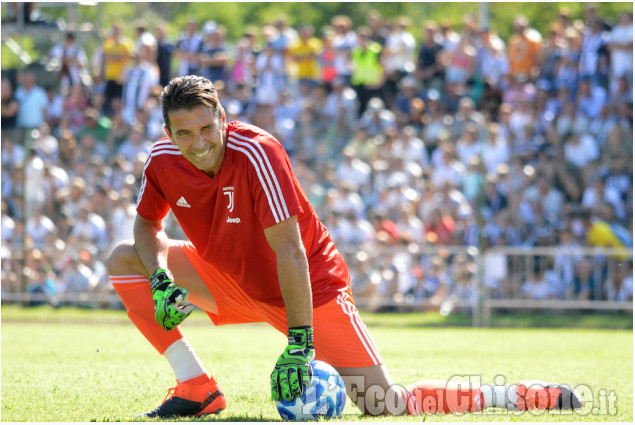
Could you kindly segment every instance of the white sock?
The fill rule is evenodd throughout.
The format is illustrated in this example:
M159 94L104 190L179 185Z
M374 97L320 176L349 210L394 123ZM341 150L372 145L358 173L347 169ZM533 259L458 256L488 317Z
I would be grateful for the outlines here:
M496 407L501 408L514 409L517 398L517 394L516 385L502 385L486 384L479 387L483 395L484 404L484 408Z
M183 382L197 377L207 373L194 351L185 338L183 338L176 341L167 348L163 354L170 364L178 381Z

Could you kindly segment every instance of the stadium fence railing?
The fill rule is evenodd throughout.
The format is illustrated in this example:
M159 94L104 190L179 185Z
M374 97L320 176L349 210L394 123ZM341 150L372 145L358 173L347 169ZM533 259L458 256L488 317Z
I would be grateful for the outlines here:
M350 269L353 293L359 310L408 312L415 311L437 311L446 316L452 313L471 315L474 327L489 326L492 314L499 312L539 312L548 310L554 313L600 311L633 312L632 292L633 249L578 247L519 247L499 246L482 251L473 246L424 246L412 244L406 246L345 246L340 249ZM123 308L121 301L110 285L105 270L95 275L87 275L86 270L96 265L95 258L103 257L99 252L92 256L70 253L72 264L64 266L85 270L66 274L68 286L61 284L61 277L44 269L30 251L10 250L4 245L2 259L2 303L12 303L28 306L47 304L58 306L67 305L88 308ZM39 255L59 259L61 254L54 249L41 249ZM625 288L614 285L617 279Z

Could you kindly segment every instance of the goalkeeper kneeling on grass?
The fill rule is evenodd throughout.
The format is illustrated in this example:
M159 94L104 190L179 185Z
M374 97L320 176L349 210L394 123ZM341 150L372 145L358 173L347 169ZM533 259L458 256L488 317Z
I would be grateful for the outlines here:
M582 402L565 384L529 388L522 384L508 387L501 398L491 386L460 387L434 381L421 381L401 388L393 382L352 298L348 268L309 202L294 173L284 148L272 135L257 127L237 121L228 123L212 82L200 76L175 77L160 95L167 137L155 143L146 162L138 201L133 240L119 244L107 259L110 279L126 308L130 319L171 366L177 381L162 404L144 415L148 417L183 417L219 413L227 407L225 397L212 375L206 371L178 326L191 312L194 304L206 312L214 324L266 322L288 337L288 344L272 368L271 383L272 399L291 399L300 395L303 381L310 381L311 361L315 358L336 367L346 383L348 396L367 414L418 414L424 412L476 411L492 406L519 408L577 408ZM171 208L189 241L169 240L161 222ZM403 408L395 410L372 398L387 393Z

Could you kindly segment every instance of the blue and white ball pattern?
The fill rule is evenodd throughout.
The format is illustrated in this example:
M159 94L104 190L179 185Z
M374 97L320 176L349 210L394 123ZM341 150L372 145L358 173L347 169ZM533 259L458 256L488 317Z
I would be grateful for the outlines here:
M337 371L330 365L322 361L314 360L311 364L313 371L313 381L310 387L304 387L302 396L289 401L283 399L275 402L276 407L283 420L290 421L305 421L316 420L321 417L326 418L332 418L340 416L345 407L346 399L346 389L343 380Z

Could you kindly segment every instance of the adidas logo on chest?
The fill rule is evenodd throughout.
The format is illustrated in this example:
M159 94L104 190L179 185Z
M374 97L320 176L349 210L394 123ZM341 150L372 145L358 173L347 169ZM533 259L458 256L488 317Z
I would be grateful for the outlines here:
M183 196L181 196L176 203L177 206L187 208L191 208L191 206Z

